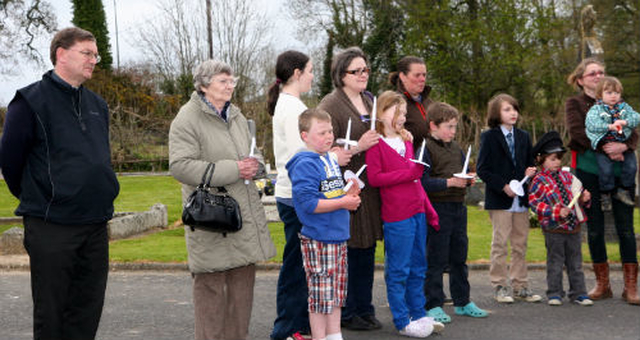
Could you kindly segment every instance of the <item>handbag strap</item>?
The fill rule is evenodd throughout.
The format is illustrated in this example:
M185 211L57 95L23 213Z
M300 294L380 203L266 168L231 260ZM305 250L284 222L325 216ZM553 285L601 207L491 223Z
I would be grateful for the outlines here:
M201 186L208 189L212 187L211 185L211 181L215 168L215 164L213 163L209 163L203 175L201 182ZM225 193L227 192L225 188L222 186L218 186L220 187L216 187L219 193Z
M202 177L200 186L207 188L210 187L210 184L213 173L215 168L215 164L213 163L209 163Z

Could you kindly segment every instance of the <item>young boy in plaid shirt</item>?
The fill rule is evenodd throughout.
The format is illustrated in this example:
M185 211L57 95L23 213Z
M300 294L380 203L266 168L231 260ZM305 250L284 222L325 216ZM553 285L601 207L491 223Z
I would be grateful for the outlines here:
M553 306L562 305L562 299L565 294L562 283L563 278L562 269L566 265L569 284L568 296L570 300L584 306L594 305L587 295L582 265L580 225L586 221L586 216L580 205L590 202L590 194L587 190L583 190L581 182L570 173L561 169L562 157L566 150L563 146L560 136L556 131L550 131L541 137L532 150L537 164L541 166L541 171L537 173L533 179L529 189L529 204L536 213L544 233L547 252L547 288L548 305Z
M313 339L322 340L342 340L340 325L342 307L346 301L347 273L347 249L346 242L349 238L349 210L356 210L360 203L358 183L353 180L352 189L345 193L345 184L336 158L328 152L333 144L333 132L330 114L318 109L308 109L299 116L299 130L308 150L300 150L286 165L292 184L292 196L295 210L303 226L300 233L301 248L309 292L308 303L310 325Z

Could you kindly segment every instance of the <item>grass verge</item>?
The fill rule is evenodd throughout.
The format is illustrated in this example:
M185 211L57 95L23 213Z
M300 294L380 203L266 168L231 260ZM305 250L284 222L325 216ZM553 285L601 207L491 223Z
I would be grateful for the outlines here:
M180 184L171 177L165 176L124 176L119 178L121 186L121 191L115 203L116 211L139 211L146 210L155 203L162 203L167 205L170 225L181 217L181 201ZM129 262L183 262L187 260L187 256L183 228L162 231L141 237L115 241L110 242L110 257L112 261ZM486 211L470 206L468 210L469 262L489 262L490 255L492 228L489 217ZM531 228L529 236L527 258L529 262L543 263L546 259L543 234L539 228ZM0 181L0 217L7 217L12 216L18 201L10 194L4 181ZM270 223L269 228L278 253L270 262L280 262L285 241L282 223ZM606 245L610 260L616 262L621 261L617 243L611 243ZM376 253L376 262L384 263L384 247L382 242L378 242ZM637 208L634 213L634 224L636 233L640 233L640 221ZM583 243L583 255L585 263L591 261L587 245ZM0 233L8 229L15 225L0 225Z

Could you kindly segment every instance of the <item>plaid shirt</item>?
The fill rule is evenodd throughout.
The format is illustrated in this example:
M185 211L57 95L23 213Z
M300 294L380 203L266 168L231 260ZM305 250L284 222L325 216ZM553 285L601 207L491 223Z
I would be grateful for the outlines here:
M563 203L561 194L557 183L551 176L550 170L543 170L534 177L529 188L529 203L532 210L537 214L540 224L544 231L548 232L571 233L579 231L579 225L586 221L586 216L581 220L579 220L575 228L568 223L568 219L564 219L560 217L560 209L565 206ZM570 200L574 198L571 190L572 182L574 178L572 174L568 172L560 170L559 175L563 185L566 189ZM575 209L581 209L578 203L572 209L575 216ZM585 216L584 211L582 215Z

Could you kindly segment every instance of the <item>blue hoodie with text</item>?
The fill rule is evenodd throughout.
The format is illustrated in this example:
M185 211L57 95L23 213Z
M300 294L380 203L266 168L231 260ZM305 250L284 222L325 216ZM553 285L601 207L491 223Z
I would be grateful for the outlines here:
M327 243L340 243L349 240L349 213L345 208L325 213L314 213L320 199L338 199L345 194L343 190L345 184L336 160L327 153L323 155L307 150L302 150L293 156L286 166L292 185L292 197L296 213L303 226L301 231L302 235L315 240Z

